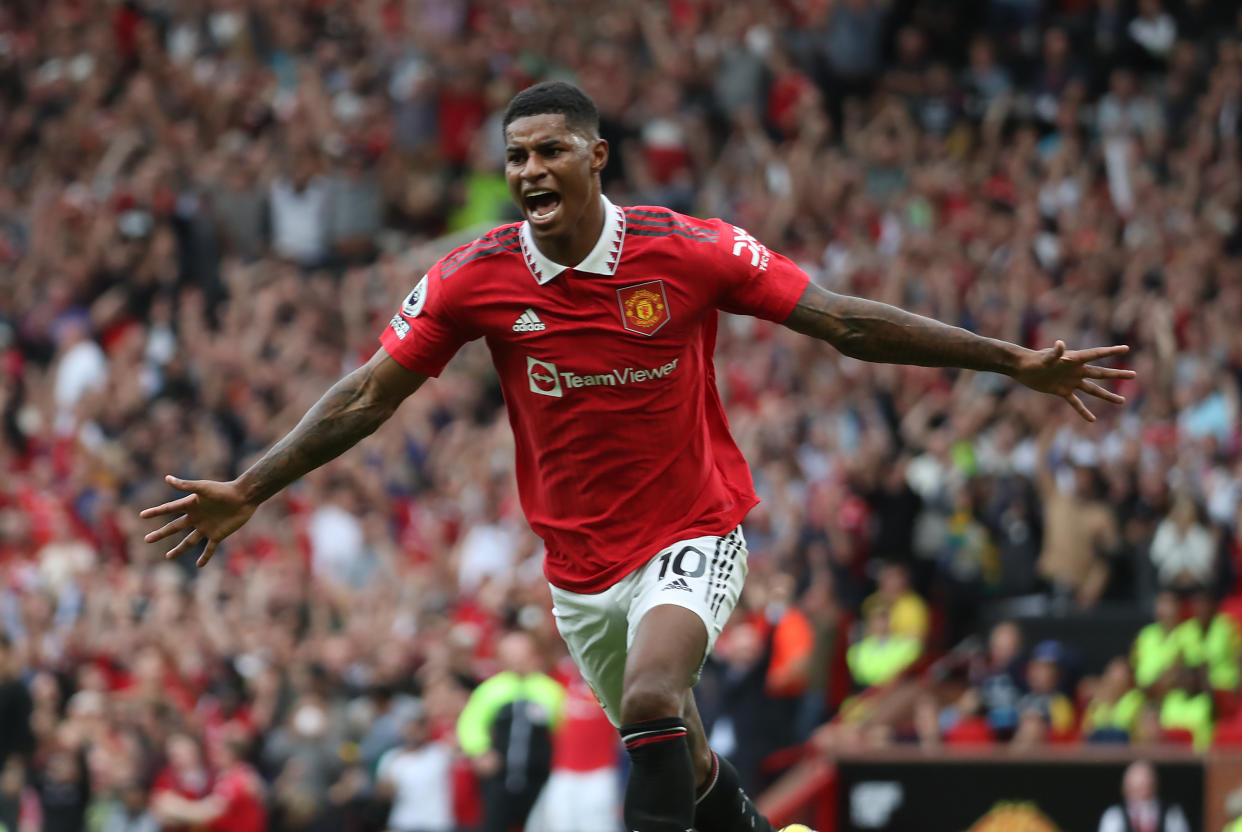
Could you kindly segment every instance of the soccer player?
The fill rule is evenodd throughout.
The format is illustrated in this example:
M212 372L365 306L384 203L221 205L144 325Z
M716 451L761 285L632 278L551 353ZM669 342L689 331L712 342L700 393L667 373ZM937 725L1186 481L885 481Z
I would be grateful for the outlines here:
M694 219L660 207L621 208L602 196L600 176L609 156L593 102L573 85L555 82L536 85L514 96L504 116L507 182L526 221L500 227L440 260L418 281L380 337L382 346L368 362L335 384L292 431L243 474L231 482L166 480L189 495L142 512L142 517L181 515L145 538L150 542L189 530L168 558L206 542L198 566L268 498L369 435L468 341L484 337L499 375L515 440L518 489L529 524L546 544L545 574L551 585L557 624L573 658L624 739L632 764L623 813L630 832L738 832L772 828L741 790L731 765L709 749L690 688L736 602L748 567L741 522L757 501L746 463L731 438L716 387L712 360L719 310L762 317L827 342L845 354L866 361L966 368L1007 374L1028 387L1063 398L1086 420L1095 419L1076 393L1122 403L1094 380L1128 378L1134 373L1089 364L1127 351L1124 346L1071 351L1061 342L1040 352L981 336L883 304L832 293L813 285L794 264L726 221Z

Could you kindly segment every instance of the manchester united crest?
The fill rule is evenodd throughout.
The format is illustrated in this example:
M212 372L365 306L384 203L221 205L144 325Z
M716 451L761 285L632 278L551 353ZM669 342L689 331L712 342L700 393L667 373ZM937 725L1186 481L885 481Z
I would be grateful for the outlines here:
M653 280L617 290L623 326L628 331L650 336L667 323L670 317L663 280Z

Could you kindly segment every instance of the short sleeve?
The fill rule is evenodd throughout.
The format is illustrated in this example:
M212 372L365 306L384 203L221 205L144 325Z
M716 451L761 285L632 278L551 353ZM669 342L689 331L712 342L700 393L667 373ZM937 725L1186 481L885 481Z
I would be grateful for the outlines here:
M441 275L438 262L416 285L407 296L380 336L381 345L397 362L408 369L428 376L437 377L460 348L471 338L453 318L452 295Z
M715 220L719 233L717 243L722 280L718 302L719 308L728 312L748 315L781 323L790 315L809 283L809 276L785 256L771 251L740 227Z

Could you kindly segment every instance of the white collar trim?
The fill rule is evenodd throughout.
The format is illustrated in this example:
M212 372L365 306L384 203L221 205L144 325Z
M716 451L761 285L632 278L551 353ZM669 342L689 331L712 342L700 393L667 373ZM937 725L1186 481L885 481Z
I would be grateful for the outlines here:
M623 209L614 205L601 194L605 217L603 229L592 251L574 268L578 271L601 275L614 275L620 259L625 233L625 218ZM524 259L530 271L540 285L546 284L568 268L547 258L538 248L533 238L528 221L523 221L519 235Z

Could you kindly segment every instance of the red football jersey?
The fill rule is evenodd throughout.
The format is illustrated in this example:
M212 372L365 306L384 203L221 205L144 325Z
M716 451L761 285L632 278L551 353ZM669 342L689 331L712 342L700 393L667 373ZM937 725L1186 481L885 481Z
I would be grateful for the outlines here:
M538 251L526 223L503 226L441 259L417 284L380 338L392 358L415 372L436 377L463 343L484 337L499 375L516 446L516 473L522 504L530 525L546 544L545 574L552 585L588 594L606 589L677 539L726 532L738 525L757 501L747 464L731 437L716 387L713 360L719 309L781 322L791 313L809 278L789 260L766 249L745 231L719 220L697 220L660 207L619 208L604 199L606 223L594 250L577 267L561 267Z
M212 793L224 800L225 811L208 825L210 832L266 832L268 826L261 782L256 772L247 765L239 764L220 773Z

